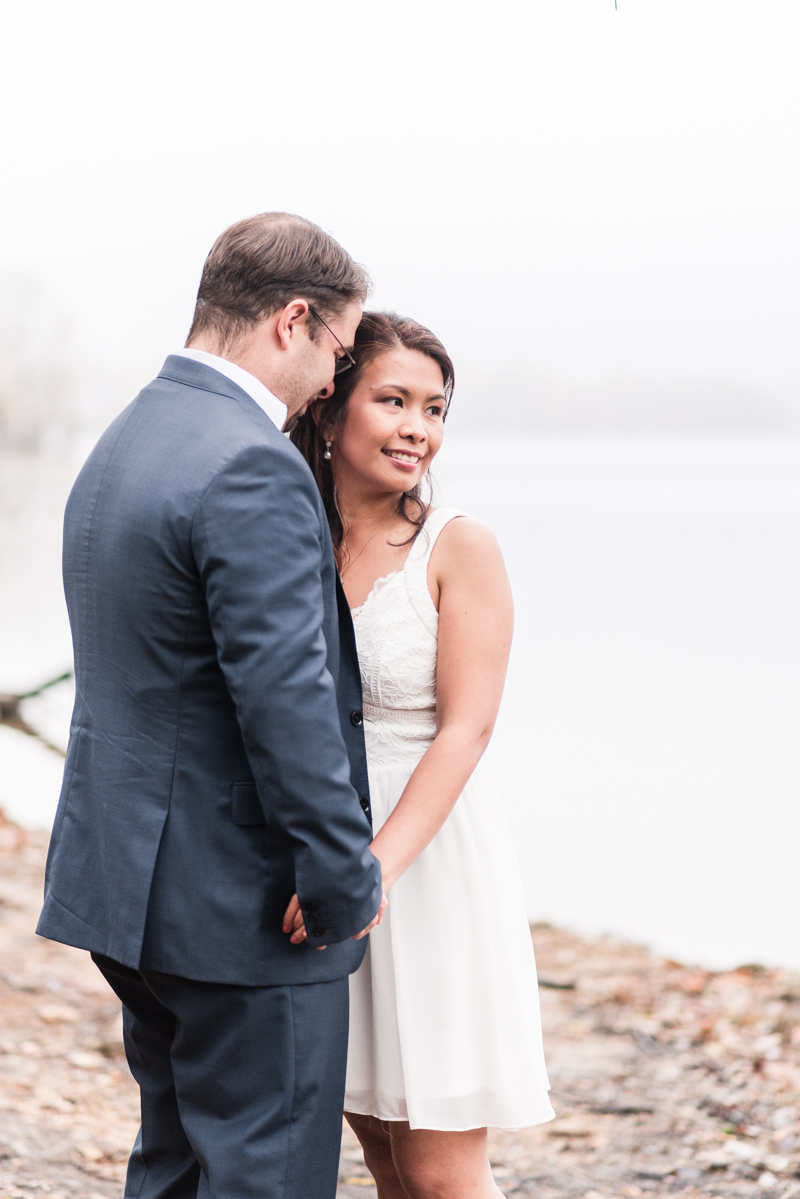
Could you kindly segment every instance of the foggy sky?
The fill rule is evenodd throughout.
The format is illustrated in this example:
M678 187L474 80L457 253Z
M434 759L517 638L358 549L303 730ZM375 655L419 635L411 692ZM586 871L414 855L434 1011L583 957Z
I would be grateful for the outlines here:
M372 305L397 309L429 324L444 339L462 372L538 372L582 386L620 377L744 388L768 397L798 394L800 73L796 70L800 14L795 0L618 0L539 0L434 0L267 3L263 0L117 0L5 0L0 21L3 188L0 282L12 299L19 280L37 280L53 311L68 315L74 351L83 361L144 383L186 335L202 260L216 235L236 218L272 208L300 212L330 230L370 271L376 283Z

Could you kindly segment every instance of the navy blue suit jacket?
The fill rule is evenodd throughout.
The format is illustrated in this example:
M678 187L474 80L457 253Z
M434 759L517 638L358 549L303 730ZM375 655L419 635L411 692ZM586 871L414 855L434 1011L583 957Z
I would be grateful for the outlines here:
M379 865L368 849L371 836L359 673L349 613L338 586L327 521L314 480L301 456L245 391L203 363L171 355L159 375L106 431L82 470L71 493L65 516L64 579L74 643L77 693L63 784L48 860L45 902L38 929L41 935L108 956L133 968L145 967L204 981L265 985L325 981L351 973L361 962L367 941L349 939L375 916L381 893ZM282 912L296 889L305 915L310 944L292 946L281 930Z

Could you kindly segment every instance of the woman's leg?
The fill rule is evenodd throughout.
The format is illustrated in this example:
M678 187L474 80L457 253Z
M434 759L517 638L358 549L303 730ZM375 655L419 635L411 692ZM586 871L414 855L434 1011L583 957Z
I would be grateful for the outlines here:
M446 1132L422 1129L410 1130L407 1123L391 1123L390 1128L393 1161L399 1178L409 1199L501 1199L502 1193L494 1182L488 1157L486 1128L457 1132Z
M391 1125L374 1117L349 1113L345 1113L346 1118L363 1148L365 1163L375 1179L377 1187L378 1199L410 1199L400 1182L392 1156L392 1141L388 1129Z
M420 1129L410 1130L407 1122L395 1121L382 1122L372 1117L347 1114L347 1119L363 1147L367 1166L376 1180L379 1199L500 1199L502 1194L494 1182L488 1158L486 1128L460 1132L446 1132Z

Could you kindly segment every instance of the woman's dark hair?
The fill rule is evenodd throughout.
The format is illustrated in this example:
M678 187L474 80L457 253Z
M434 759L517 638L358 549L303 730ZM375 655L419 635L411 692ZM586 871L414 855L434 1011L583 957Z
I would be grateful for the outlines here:
M307 461L313 473L323 500L335 549L341 545L344 529L337 503L334 477L330 460L325 458L325 442L345 421L349 399L362 374L364 367L382 354L401 347L420 352L433 359L441 369L447 406L451 400L454 384L454 366L443 345L429 329L408 318L403 318L393 313L365 312L356 332L352 353L357 364L336 378L334 395L329 399L317 401L294 425L290 437ZM397 513L414 528L408 540L413 540L421 530L429 512L430 502L422 498L422 482L398 497ZM425 478L430 494L430 482L426 474Z

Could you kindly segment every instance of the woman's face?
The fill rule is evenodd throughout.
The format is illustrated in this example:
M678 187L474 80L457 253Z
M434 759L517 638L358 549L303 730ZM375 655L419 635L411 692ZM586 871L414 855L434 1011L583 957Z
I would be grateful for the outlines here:
M434 359L418 351L400 347L379 355L366 365L349 399L344 424L333 433L332 462L339 487L350 485L361 491L397 493L409 491L421 480L441 446L446 402L441 369Z

